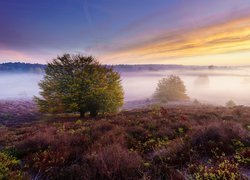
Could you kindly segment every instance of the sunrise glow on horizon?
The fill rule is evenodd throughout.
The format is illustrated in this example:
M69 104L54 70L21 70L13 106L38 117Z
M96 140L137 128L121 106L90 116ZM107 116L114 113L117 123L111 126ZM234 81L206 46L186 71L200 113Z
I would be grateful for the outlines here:
M125 1L105 0L63 0L59 2L55 0L47 0L36 2L29 0L23 0L21 4L19 0L0 1L0 62L18 61L36 63L46 63L58 55L65 53L78 53L96 56L102 63L109 64L172 64L195 65L224 65L233 66L250 65L250 0L223 0L219 1L215 0L208 1L202 0L192 0L188 1L182 0L171 0L167 1L163 0L146 0L138 2L130 0Z

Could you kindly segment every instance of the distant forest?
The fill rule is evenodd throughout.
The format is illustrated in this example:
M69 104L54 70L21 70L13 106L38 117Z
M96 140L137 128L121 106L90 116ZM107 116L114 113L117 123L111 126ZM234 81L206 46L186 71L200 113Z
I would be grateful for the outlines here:
M46 66L47 65L37 64L24 63L18 62L14 62L16 63L4 63L0 64L0 72L3 73L28 73L26 72L33 73L43 73Z
M193 66L173 65L164 65L160 64L158 65L144 64L141 65L114 65L111 67L115 68L113 69L119 72L129 72L148 71L156 71L172 69L190 69L194 70L199 69L213 69L217 67L213 66ZM35 64L16 62L13 63L11 62L7 63L4 63L0 64L0 73L39 73L37 74L44 73L46 66L47 65L39 64ZM110 66L112 65L107 65Z

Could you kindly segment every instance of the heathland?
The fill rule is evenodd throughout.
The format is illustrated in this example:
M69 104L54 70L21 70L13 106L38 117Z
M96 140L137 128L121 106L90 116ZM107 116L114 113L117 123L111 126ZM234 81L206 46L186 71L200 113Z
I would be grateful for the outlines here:
M117 114L103 115L93 118L89 117L81 118L74 114L66 114L41 116L34 103L27 101L1 101L0 106L0 144L1 178L25 179L150 179L249 179L250 147L250 139L249 135L250 127L250 107L238 106L229 108L221 106L204 105L197 103L185 105L151 105L146 108L123 111Z
M116 108L119 112L103 110L91 114L89 105L83 102L97 102L94 107L98 108L101 99L94 96L98 91L86 91L81 96L85 110L84 115L80 117L76 107L79 105L71 101L79 91L68 91L73 85L67 83L77 82L80 88L87 82L85 78L90 77L93 87L99 90L98 83L102 82L106 86L109 81L98 76L91 77L93 73L78 77L84 81L67 81L66 86L63 78L51 82L39 85L49 108L60 107L65 111L56 113L39 111L40 106L25 95L34 96L32 90L38 91L37 82L44 73L45 66L21 64L2 64L0 99L0 179L118 179L238 179L250 179L250 109L247 98L249 85L249 79L246 68L211 67L155 66L128 66L124 65L116 66L115 70L121 73L121 80L125 93L125 103L121 110L121 105ZM34 86L30 86L19 79L22 76L29 77L37 77L26 82L34 81ZM7 94L13 96L15 89L22 92L22 98L8 98ZM113 103L111 96L104 96L109 106ZM58 91L50 86L63 82ZM203 97L216 103L209 105ZM236 91L228 92L224 90L229 87ZM53 97L60 97L59 101L54 101ZM21 83L24 89L18 88ZM92 94L90 99L86 94ZM97 70L104 70L100 66ZM101 88L102 92L108 88ZM168 73L178 74L172 76ZM47 75L51 73L47 70Z

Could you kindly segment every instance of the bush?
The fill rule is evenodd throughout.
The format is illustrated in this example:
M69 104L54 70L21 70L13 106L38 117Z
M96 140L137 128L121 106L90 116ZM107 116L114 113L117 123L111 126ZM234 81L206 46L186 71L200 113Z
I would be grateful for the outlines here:
M131 152L117 144L112 144L114 145L110 145L103 148L99 151L92 157L93 159L93 171L95 168L96 172L96 177L98 180L98 177L104 179L137 179L141 176L139 172L139 169L142 163L142 160L140 156L135 152Z
M0 179L22 179L22 174L20 170L20 161L4 153L0 153Z
M13 154L14 155L21 158L29 154L34 153L48 149L49 146L55 142L55 138L53 132L55 131L53 128L49 127L44 132L40 132L29 137L28 137L22 141L17 144Z
M199 180L200 179L212 180L217 179L215 180L234 179L245 179L240 173L238 164L233 161L232 161L225 159L223 160L215 165L216 166L211 166L203 164L198 164L200 165L194 164L190 165L189 169L193 177L194 178Z
M186 88L183 81L180 78L180 77L174 75L170 75L169 77L161 79L158 84L158 86L153 97L156 100L165 103L169 101L174 101L185 100L189 99L189 98L186 93Z
M102 65L92 57L87 57L80 55L72 55L66 54L53 60L53 62L48 64L45 70L46 74L43 81L40 82L39 85L42 91L40 94L42 98L34 97L39 106L41 111L50 113L67 112L79 112L82 118L88 111L92 116L96 116L98 113L115 112L123 105L123 92L119 73L113 71L113 69Z
M230 155L234 153L238 145L238 144L245 143L247 142L243 142L245 138L247 133L246 132L240 125L231 123L214 123L205 127L197 127L194 129L192 131L189 135L190 136L191 146L203 156L214 156L216 157L221 155L224 154Z

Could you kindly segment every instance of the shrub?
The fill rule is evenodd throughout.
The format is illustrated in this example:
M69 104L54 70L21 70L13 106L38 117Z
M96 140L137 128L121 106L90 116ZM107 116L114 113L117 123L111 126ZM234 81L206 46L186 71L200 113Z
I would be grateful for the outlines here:
M16 145L15 154L18 157L23 157L31 153L34 153L40 151L46 150L51 145L49 144L53 144L55 136L52 134L54 130L53 128L46 128L48 129L44 132L43 133L41 132L27 138L20 142Z
M42 91L40 94L42 98L34 97L42 112L56 113L59 112L79 112L82 118L86 112L90 112L91 116L96 116L98 113L115 112L123 105L123 92L119 73L113 71L113 69L109 67L101 65L97 60L92 57L87 57L80 55L73 55L65 54L64 56L58 57L48 64L45 70L46 75L39 85Z
M237 161L238 163L244 166L250 167L250 148L248 147L249 148L244 148L239 151L239 153L238 151L234 157Z
M135 152L131 152L127 149L122 147L118 144L115 144L104 147L94 155L90 156L93 160L93 170L96 170L96 175L95 173L96 178L109 179L137 179L141 176L139 172L139 169L142 164L142 160L140 156Z
M158 84L158 86L153 96L155 100L165 103L169 101L173 101L186 100L190 98L186 95L186 88L183 81L180 78L180 77L174 75L170 75L169 77L161 79Z
M20 161L4 153L0 153L0 179L22 179L22 172L20 170Z
M153 160L156 166L160 166L159 167L167 165L171 166L178 165L179 168L181 168L190 160L192 152L190 151L191 149L191 147L189 143L184 141L184 139L180 138L179 138L172 141L164 148L157 150L153 153Z
M214 123L206 127L196 127L189 135L192 147L196 149L199 153L204 155L207 156L218 156L225 153L230 154L234 153L237 148L237 144L234 142L241 142L241 140L244 140L246 136L246 132L240 125L232 123Z
M50 121L42 121L16 125L12 126L1 126L0 131L0 145L4 152L9 157L14 157L20 159L22 173L27 173L34 179L183 179L188 178L192 179L207 176L207 172L212 173L211 176L218 175L217 171L212 171L212 167L223 172L227 176L229 173L224 170L229 169L233 176L238 177L240 172L247 175L248 171L250 154L249 147L250 143L249 132L249 117L250 107L239 107L231 108L208 106L168 106L167 108L147 109L127 111L114 115L109 115L81 120L76 117L63 117L57 118L51 117ZM225 116L235 116L235 109L240 109L241 113L236 122L233 118L228 118L227 122L223 120ZM225 160L227 160L234 166L225 168L219 167ZM9 168L11 172L15 171L19 172L19 164L13 168ZM204 168L207 166L208 171L198 169L199 167ZM225 162L226 166L229 162Z
M218 163L214 166L202 164L193 164L189 166L189 169L193 177L194 178L198 180L206 179L207 180L212 180L217 179L215 180L234 179L245 179L241 174L239 169L239 165L235 162L231 160L223 159L222 161Z

